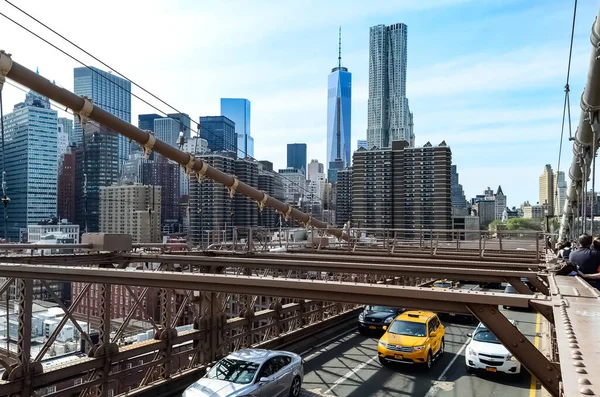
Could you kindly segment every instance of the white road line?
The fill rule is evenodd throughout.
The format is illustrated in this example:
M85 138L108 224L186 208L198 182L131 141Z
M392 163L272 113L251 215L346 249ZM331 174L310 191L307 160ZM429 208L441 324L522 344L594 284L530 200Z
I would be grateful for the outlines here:
M445 376L448 371L454 363L461 355L470 341L468 338L467 340L462 346L450 362L446 367L438 378L433 384L424 397L434 397L440 389L438 382L442 382L446 380Z
M357 332L355 329L351 329L324 342L299 354L301 356L303 356L305 361L309 361L313 359L319 355L329 350L346 341L350 338L356 336ZM323 348L305 357L304 356L315 349L323 346L328 345Z
M366 366L372 363L372 362L378 358L378 356L375 356L365 362L360 364L351 370L347 372L344 376L340 377L331 387L324 392L324 394L328 394L329 393L335 388L346 380L350 378Z

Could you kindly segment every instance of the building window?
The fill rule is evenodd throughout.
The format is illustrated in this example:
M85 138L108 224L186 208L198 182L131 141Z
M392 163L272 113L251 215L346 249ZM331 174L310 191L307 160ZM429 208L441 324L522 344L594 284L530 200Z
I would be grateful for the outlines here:
M47 394L54 393L56 392L56 386L51 386L47 388Z

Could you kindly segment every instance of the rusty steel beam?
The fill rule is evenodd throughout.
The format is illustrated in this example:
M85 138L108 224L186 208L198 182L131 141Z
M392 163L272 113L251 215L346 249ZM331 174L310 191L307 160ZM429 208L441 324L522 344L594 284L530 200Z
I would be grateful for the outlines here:
M255 253L250 253L226 251L192 251L186 252L168 253L169 255L173 254L191 256L250 256L256 258L262 258L283 257L296 258L300 260L304 259L336 261L356 261L362 258L368 258L369 262L376 263L419 263L428 264L432 263L445 264L449 266L466 267L484 265L488 267L497 267L507 269L527 269L533 267L537 267L542 264L538 261L532 261L527 259L481 258L478 256L438 255L434 256L426 255L414 255L411 253L390 255L386 254L368 253L356 251L352 253L345 253L342 251L332 251L320 250L315 252L305 251L301 252L297 251L282 253L269 253L265 252Z
M89 254L54 254L41 256L37 255L0 256L0 262L5 263L29 264L52 265L75 266L88 266L107 263L113 263L117 264L127 262L121 255L112 253L91 253Z
M557 366L549 361L515 326L511 324L505 316L495 307L488 305L476 303L467 305L470 310L502 343L532 375L536 377L548 392L555 397L559 397L559 385L561 381L561 373Z
M270 256L263 258L256 258L252 255L248 256L231 256L221 257L150 254L125 254L124 257L131 262L141 261L146 262L157 262L210 267L240 267L258 269L289 269L297 271L320 271L353 274L370 274L394 276L437 277L458 280L465 280L481 282L502 282L508 279L516 280L527 290L522 290L515 287L519 293L533 293L527 286L520 281L520 278L537 279L537 273L530 271L521 271L480 268L468 268L433 266L436 262L428 261L429 265L417 264L406 265L402 264L377 264L360 261L346 262L340 262L288 259L286 255ZM413 263L408 260L404 262Z
M185 167L188 172L197 174L201 178L205 176L227 187L232 194L238 192L262 205L273 208L287 218L289 217L307 225L321 229L343 240L349 240L348 235L344 230L330 227L327 223L314 219L309 215L294 208L239 180L235 176L222 172L190 154L177 149L157 139L150 132L142 130L124 121L95 105L88 99L80 97L69 91L54 84L50 81L12 60L8 54L0 52L0 65L3 65L6 77L21 84L42 95L72 110L83 118L89 118L138 143L148 152L153 150Z
M437 290L426 288L371 284L360 284L344 282L334 282L249 276L240 276L200 273L178 273L151 271L128 271L116 269L79 268L21 265L0 265L0 274L21 279L41 279L91 283L97 283L100 279L102 283L137 286L193 290L208 292L226 292L252 295L271 296L362 304L385 305L396 305L400 307L440 310L459 313L469 313L464 304L477 303L525 308L529 307L530 297L509 294L455 290Z
M216 251L205 252L197 251L188 252L166 253L163 256L188 257L199 257L220 258L245 260L249 258L293 260L297 262L304 261L341 262L391 264L397 264L429 266L437 266L463 268L482 268L512 270L527 270L535 266L530 263L514 263L502 261L482 261L477 258L467 259L447 258L397 257L366 255L356 255L352 254L344 255L322 255L318 253L296 254L298 253L240 253ZM140 254L124 254L125 258Z

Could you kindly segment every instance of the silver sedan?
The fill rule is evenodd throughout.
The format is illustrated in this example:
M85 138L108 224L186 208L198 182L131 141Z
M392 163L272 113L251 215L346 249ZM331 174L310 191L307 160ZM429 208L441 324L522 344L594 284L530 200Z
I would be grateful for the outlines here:
M245 349L230 354L211 367L205 376L187 388L183 393L183 397L282 397L286 396L299 397L304 373L302 357L291 352L256 349Z

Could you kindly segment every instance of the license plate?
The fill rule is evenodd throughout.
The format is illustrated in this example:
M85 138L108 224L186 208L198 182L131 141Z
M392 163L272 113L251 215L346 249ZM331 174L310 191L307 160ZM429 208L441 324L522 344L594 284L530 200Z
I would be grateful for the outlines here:
M394 357L396 359L401 359L399 360L403 359L403 356L399 354L395 354Z
M375 329L378 327L374 326L369 326L369 329Z
M491 372L497 372L497 369L494 367L486 367L486 371Z

